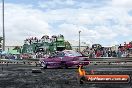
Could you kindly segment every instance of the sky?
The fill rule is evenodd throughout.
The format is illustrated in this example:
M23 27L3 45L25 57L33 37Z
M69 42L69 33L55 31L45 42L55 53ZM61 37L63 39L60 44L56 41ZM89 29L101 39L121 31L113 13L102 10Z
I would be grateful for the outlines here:
M6 45L15 46L19 45L23 45L23 40L27 38L34 37L38 36L36 37L40 38L44 35L56 35L63 34L66 40L71 41L78 41L79 30L80 31L82 32L80 34L81 38L81 42L85 42L88 44L93 44L97 43L102 45L105 46L109 46L118 44L122 44L126 42L132 41L132 0L5 0L5 17ZM2 36L2 5L1 0L0 3L0 36Z

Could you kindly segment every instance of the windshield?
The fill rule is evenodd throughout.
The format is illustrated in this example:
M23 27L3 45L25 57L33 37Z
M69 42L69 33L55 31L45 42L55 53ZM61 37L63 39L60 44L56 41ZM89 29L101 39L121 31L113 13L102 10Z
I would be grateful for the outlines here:
M74 51L65 51L66 56L82 56L82 54L78 52Z

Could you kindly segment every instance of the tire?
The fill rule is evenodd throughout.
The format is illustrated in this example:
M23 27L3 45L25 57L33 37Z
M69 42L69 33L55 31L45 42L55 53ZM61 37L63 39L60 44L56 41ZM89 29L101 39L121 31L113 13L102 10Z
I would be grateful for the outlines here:
M80 84L84 84L85 83L81 80L80 79Z
M45 62L41 62L41 66L45 69L47 68L47 64Z
M62 62L61 65L62 68L68 69L68 67L66 63L64 62Z
M32 69L32 73L42 73L41 70L42 69Z
M64 65L65 69L68 69L68 67L65 63L65 67Z
M84 84L85 80L86 81L85 77L81 77L79 81L81 83L79 84Z

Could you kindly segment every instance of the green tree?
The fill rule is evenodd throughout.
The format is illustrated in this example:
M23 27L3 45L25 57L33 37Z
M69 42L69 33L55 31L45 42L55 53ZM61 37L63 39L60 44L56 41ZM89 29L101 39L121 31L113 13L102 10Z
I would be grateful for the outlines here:
M0 44L2 42L3 38L4 37L0 37Z
M13 50L17 50L17 52L21 53L21 47L19 46L15 46Z
M72 49L71 44L67 41L65 41L65 49L70 50Z
M3 38L4 37L0 37L0 48L2 48L2 43L1 45Z

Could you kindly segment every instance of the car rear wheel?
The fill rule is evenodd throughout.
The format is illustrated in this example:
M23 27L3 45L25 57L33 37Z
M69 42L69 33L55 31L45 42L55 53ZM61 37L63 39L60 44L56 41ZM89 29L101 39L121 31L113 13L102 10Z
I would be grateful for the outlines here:
M64 65L65 69L68 69L68 67L65 63L65 67Z
M62 64L61 62L61 67L67 69L68 68L67 64L63 62Z
M44 62L42 62L41 65L45 70L47 68L47 64Z

